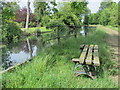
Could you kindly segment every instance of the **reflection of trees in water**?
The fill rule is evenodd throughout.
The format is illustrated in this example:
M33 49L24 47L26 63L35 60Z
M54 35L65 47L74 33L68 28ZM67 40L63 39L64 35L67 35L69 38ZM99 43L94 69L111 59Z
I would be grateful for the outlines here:
M23 42L9 44L7 47L7 48L11 49L9 50L15 53L19 53L21 51L25 51L23 52L29 53L29 49L27 43L27 41L21 41ZM30 43L32 48L36 45L37 41L35 40L30 40Z
M32 58L32 54L33 52L31 44L29 39L27 37L27 41L26 39L27 43L27 45L30 57L28 58Z
M29 49L30 51L28 44L29 43L32 50L35 45L36 47L37 40L31 40L27 39L26 41L22 42L20 46L19 47L20 51L25 51L23 52L29 53Z
M84 28L85 35L89 34L88 33L88 26L84 26L83 28Z
M44 43L43 38L41 34L38 38L37 36L37 52L41 50L44 46L45 42Z
M13 65L13 62L9 60L11 58L9 57L11 52L7 52L10 50L7 48L2 48L2 53L1 58L2 56L1 60L2 58L2 67L3 69L7 69L9 67Z
M31 59L32 55L32 48L36 45L37 41L35 40L31 41L33 40L30 41L29 39L29 43L30 47L28 46L28 42L27 41L23 41L18 43L12 43L8 45L4 48L2 48L2 55L1 53L2 65L3 69L7 69L8 67L13 66L15 62L9 60L12 58L10 58L10 54L15 53L19 53L21 51L25 51L23 52L29 53ZM31 52L30 50L31 48Z

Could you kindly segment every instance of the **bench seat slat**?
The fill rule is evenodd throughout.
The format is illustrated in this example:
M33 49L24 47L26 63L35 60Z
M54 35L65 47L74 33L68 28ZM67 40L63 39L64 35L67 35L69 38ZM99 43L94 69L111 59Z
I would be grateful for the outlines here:
M93 45L90 45L88 52L88 54L86 60L85 59L86 64L90 64L91 66L92 62L92 55Z
M85 46L79 59L81 61L78 61L82 64L83 64L86 56L87 50L89 46L87 45L85 45Z
M94 48L94 57L93 64L97 66L100 66L100 63L98 55L98 45L95 45Z

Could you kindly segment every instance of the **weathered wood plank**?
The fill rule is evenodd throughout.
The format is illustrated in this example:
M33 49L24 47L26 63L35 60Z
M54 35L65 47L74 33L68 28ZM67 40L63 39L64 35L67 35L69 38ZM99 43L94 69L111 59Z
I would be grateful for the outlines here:
M85 59L86 64L90 64L91 66L92 62L92 55L93 45L90 45L87 56L86 61Z
M93 64L97 66L100 66L99 56L98 55L98 45L95 45L94 48L94 57Z
M79 59L81 61L78 61L82 64L83 64L86 56L87 50L89 46L87 45L85 45L85 46Z
M78 61L79 63L79 59L75 58L73 58L72 61L73 62L77 63Z

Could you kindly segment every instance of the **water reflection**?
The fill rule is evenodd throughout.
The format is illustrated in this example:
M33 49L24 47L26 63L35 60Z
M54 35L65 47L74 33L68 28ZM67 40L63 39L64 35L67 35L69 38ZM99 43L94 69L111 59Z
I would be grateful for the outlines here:
M34 56L36 56L37 52L37 44L36 46L37 42L36 40L31 40L27 39L27 41L23 41L18 43L13 43L6 46L8 47L2 48L2 65L3 69L7 69L7 68L16 64L21 63L29 59Z
M88 27L86 26L82 27L81 28L80 34L84 36L86 36L88 33Z
M80 34L81 35L85 36L95 31L96 31L96 27L91 27L93 26L89 27L91 26L87 27L89 26L83 26L85 27L81 27Z
M58 41L57 40L52 37L56 37L53 32L50 36L49 39L53 39L55 40L47 40L48 39L47 37L48 35L45 36L44 34L43 37L40 33L39 37L35 37L35 39L28 39L28 37L25 41L14 43L8 43L5 48L0 49L0 52L2 49L2 65L3 69L2 67L3 70L8 68L9 67L14 65L17 64L21 63L31 58L32 57L37 55L37 52L40 52L43 48L44 47L50 46L56 42L54 41ZM90 32L94 31L97 28L87 27L81 27L81 29L79 30L79 27L76 31L70 30L69 35L75 35L73 36L77 37L77 32L79 35L79 31L80 31L80 34L85 36L86 35ZM69 32L65 32L63 33L67 33L66 35L68 35L68 33ZM64 35L66 34L64 34L61 32L62 33L61 36ZM46 38L47 41L45 41Z

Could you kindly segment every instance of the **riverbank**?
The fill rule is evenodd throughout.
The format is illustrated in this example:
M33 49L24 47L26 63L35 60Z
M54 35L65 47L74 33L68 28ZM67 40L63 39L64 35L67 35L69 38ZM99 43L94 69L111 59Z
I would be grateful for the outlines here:
M45 48L41 50L43 51L37 55L32 61L27 63L28 64L23 65L20 67L15 68L14 71L4 73L2 77L3 79L3 87L6 88L116 88L118 87L116 83L115 84L111 78L109 78L109 77L112 72L113 74L113 71L109 71L109 67L110 68L114 66L114 62L112 61L108 46L107 47L106 40L108 38L108 34L103 31L102 31L99 29L97 29L97 30L93 32L86 36L78 36L76 39L73 37L70 38L65 40L61 40L61 44L59 45L55 44L49 48ZM100 73L97 79L93 80L92 80L89 78L81 76L76 78L74 77L73 73L73 69L74 63L71 62L71 59L74 58L79 57L80 53L79 46L82 44L95 44L99 45L99 55L101 63L102 69L103 67L103 72Z
M7 45L0 45L0 48L2 48L6 46Z
M104 31L108 34L108 38L106 40L107 43L109 48L110 55L112 56L112 60L113 60L115 64L114 63L114 68L110 69L112 71L113 69L114 73L113 74L112 72L113 76L109 76L112 78L113 78L113 79L118 85L118 73L119 65L120 65L118 61L120 55L118 47L119 48L120 47L119 42L119 38L120 36L118 31L116 31L113 27L111 30L111 28L100 25L98 26L97 27L103 31Z

